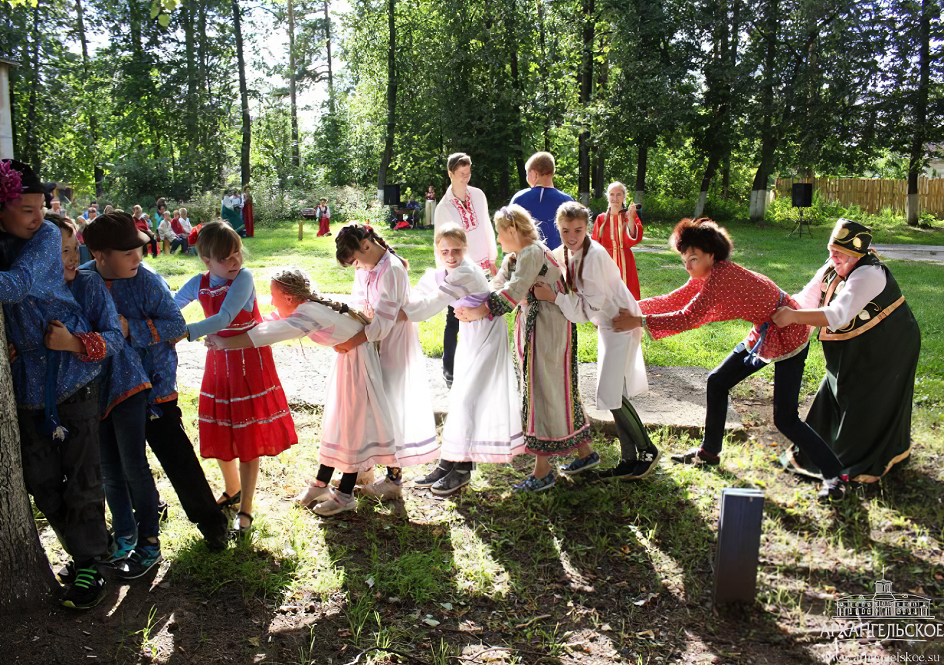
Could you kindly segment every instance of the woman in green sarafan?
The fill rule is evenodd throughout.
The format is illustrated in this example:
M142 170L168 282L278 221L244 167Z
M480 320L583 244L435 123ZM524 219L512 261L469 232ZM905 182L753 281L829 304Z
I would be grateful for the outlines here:
M223 197L221 207L221 218L228 223L235 231L245 238L244 223L241 213L242 200L236 190L227 190L226 195Z
M800 323L818 327L826 362L826 375L816 395L806 421L831 447L843 464L843 472L856 482L873 483L910 456L912 399L920 347L919 327L891 272L870 247L872 238L870 230L861 224L845 219L838 219L829 241L829 260L795 299L802 309L780 308L772 317L777 326ZM819 470L797 450L788 450L781 459L787 469L808 475L818 475Z

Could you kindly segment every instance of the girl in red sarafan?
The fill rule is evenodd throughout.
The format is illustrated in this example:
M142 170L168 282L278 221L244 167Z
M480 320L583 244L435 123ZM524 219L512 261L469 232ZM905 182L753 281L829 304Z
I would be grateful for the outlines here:
M614 182L609 185L607 192L609 203L608 212L599 214L595 221L591 237L605 248L619 267L622 279L636 300L640 300L640 288L634 255L631 248L641 242L644 229L633 204L627 210L624 206L627 192L625 186L619 182Z
M208 349L199 402L199 435L201 456L218 460L227 487L220 502L226 509L239 504L233 527L240 532L250 531L252 522L252 504L261 456L276 456L298 441L287 402L276 371L271 347L226 350ZM190 279L175 296L175 303L182 308L194 300L200 300L206 319L188 325L188 339L192 341L212 333L225 337L246 333L262 321L258 307L251 272L242 268L241 239L227 223L216 221L204 225L199 234L197 250L209 271Z

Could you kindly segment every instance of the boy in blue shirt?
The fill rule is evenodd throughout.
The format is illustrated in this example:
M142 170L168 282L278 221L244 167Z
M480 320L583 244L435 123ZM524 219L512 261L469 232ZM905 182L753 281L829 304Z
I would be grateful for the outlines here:
M25 485L36 505L52 526L66 551L73 557L76 577L62 601L66 607L85 610L100 603L106 591L99 567L107 556L108 542L98 440L98 379L108 342L94 331L64 282L60 232L53 224L43 221L44 188L29 166L13 160L0 160L0 230L11 236L18 249L12 262L0 272L0 300L3 304L12 358L11 366L16 402Z
M552 183L555 172L555 162L553 156L546 152L538 152L531 156L526 164L526 175L530 188L517 192L509 203L520 205L527 210L539 225L545 244L551 251L562 245L556 223L556 213L562 203L574 200L571 196L556 189Z
M174 344L187 335L187 326L165 281L142 262L142 251L147 234L137 229L131 216L120 211L100 216L86 228L83 237L95 260L81 266L82 270L94 271L104 279L121 319L126 342L138 355L152 386L149 395L149 416L145 425L146 438L174 489L189 520L197 524L210 550L217 551L225 549L228 538L228 522L210 488L182 423L176 388L177 356Z

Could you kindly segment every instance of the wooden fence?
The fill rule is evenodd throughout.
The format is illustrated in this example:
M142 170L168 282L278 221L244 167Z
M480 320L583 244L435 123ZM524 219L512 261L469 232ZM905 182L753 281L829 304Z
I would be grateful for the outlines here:
M897 180L837 178L819 178L777 179L775 189L777 197L790 197L793 183L813 183L815 192L826 201L837 202L846 207L854 205L869 213L877 214L887 207L903 214L906 208L907 194L907 180ZM928 212L944 219L944 178L918 178L919 213Z

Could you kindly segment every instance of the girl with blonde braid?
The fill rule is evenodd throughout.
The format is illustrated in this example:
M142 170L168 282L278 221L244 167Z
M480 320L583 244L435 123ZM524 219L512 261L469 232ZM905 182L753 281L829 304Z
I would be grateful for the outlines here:
M356 508L353 493L359 472L371 470L375 464L397 465L395 428L391 408L383 388L379 355L374 344L362 344L345 353L338 353L327 381L318 474L296 498L296 502L307 507L317 502L314 511L321 515L331 515ZM265 346L306 336L318 344L331 347L350 339L363 330L369 319L346 305L321 298L306 272L298 267L278 268L271 276L272 301L277 310L277 318L261 323L244 335L222 338L211 334L207 342L211 347L229 349ZM330 489L329 483L336 468L343 473L337 491Z

